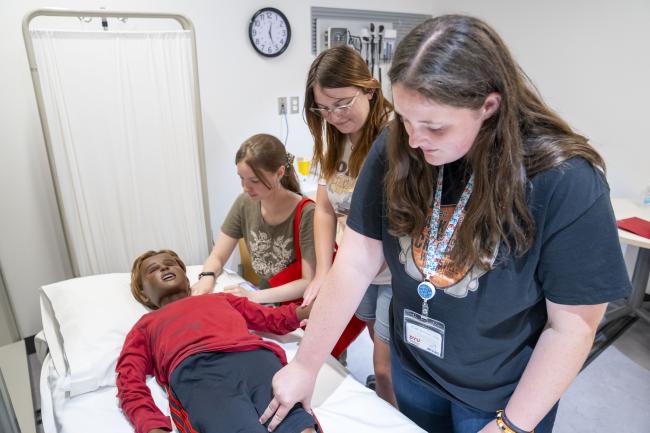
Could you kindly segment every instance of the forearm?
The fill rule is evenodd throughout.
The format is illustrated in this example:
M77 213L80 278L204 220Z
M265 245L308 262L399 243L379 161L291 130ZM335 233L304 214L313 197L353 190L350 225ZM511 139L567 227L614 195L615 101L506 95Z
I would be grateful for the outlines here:
M215 272L215 278L222 272L223 268L223 263L221 259L217 256L213 250L206 260L203 265L202 272Z
M325 280L319 295L310 314L309 323L295 359L299 363L315 372L319 369L346 326L369 285L383 261L383 254L380 242L369 239L346 228L344 236L349 241L340 249L336 260Z
M116 383L118 390L117 394L120 406L127 417L133 425L137 433L146 433L155 428L171 430L171 424L169 420L158 408L155 403L145 382L145 376L139 372L134 373L133 368L125 367L120 367L118 370L118 377Z
M238 239L229 236L222 232L221 231L210 253L203 266L203 272L214 272L217 277L222 271L224 265L237 245Z
M550 323L541 334L526 368L518 384L505 409L508 418L517 426L528 431L533 430L557 402L578 374L592 346L597 325L599 320L595 320L590 324L578 321L568 325L554 326Z
M337 221L336 216L328 199L326 191L321 194L319 190L318 202L314 215L314 236L316 260L316 269L315 278L320 279L324 278L332 265L332 256L334 251ZM320 196L325 194L325 199Z
M269 288L271 289L260 290L251 294L250 300L254 302L263 304L268 303L274 303L294 300L302 297L306 287L307 287L311 280L310 278L302 278L280 286Z
M212 254L206 259L201 272L205 273L212 273L215 275L204 275L191 287L192 295L200 295L213 292L217 278L222 271L222 262Z
M221 274L224 265L232 253L237 244L238 240L220 232L219 236L203 266L202 272L209 272L214 273L214 276L205 276L192 286L192 295L199 295L212 292L215 286L217 277Z
M278 307L274 307L264 306L251 301L245 297L239 297L228 294L226 299L230 302L232 306L240 312L246 321L249 329L255 331L268 332L281 335L289 333L300 327L300 322L309 315L309 308L300 307L298 309L295 304L282 305Z

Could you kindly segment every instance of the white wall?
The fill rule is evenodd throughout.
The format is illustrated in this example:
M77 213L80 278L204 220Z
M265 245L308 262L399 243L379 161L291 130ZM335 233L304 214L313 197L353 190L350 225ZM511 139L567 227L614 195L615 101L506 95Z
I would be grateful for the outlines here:
M612 196L639 200L644 187L650 185L650 140L647 133L650 95L650 3L646 0L626 0L619 2L608 0L549 0L543 1L521 0L436 0L433 13L465 13L484 19L498 31L520 64L536 85L547 103L575 128L588 137L606 160Z
M190 18L196 27L200 83L203 110L212 230L216 233L231 202L240 189L233 162L235 150L246 137L258 132L267 132L284 136L276 105L277 96L300 96L301 104L306 71L313 58L310 53L310 5L422 13L465 12L484 18L497 29L551 106L576 128L589 137L606 159L613 195L637 199L643 186L650 184L650 147L644 134L648 115L650 64L650 3L645 0L610 1L560 0L534 1L426 0L306 0L217 2L208 0L50 1L25 0L20 2L3 1L0 5L0 190L0 260L23 337L35 333L40 327L37 294L38 286L70 277L70 267L66 255L20 28L23 16L30 10L43 7L92 8L178 12ZM247 24L255 9L271 5L282 9L292 24L292 40L288 50L277 59L264 59L254 52L247 39ZM288 149L300 157L310 155L311 140L301 115L290 115Z
M193 21L196 31L212 229L217 234L224 216L240 188L233 161L235 151L243 140L254 133L267 132L283 137L285 130L277 113L277 96L299 96L302 104L307 69L313 58L310 49L310 9L311 5L419 13L431 13L432 5L428 0L403 0L398 3L385 0L321 0L297 1L293 0L221 2L206 0L151 0L93 1L71 0L47 1L26 0L18 2L5 1L0 4L0 96L0 204L0 260L23 337L33 334L41 328L37 289L42 285L71 277L70 265L67 258L21 32L21 22L27 12L37 8L50 7L81 9L105 7L109 9L175 12L183 14ZM248 22L255 10L268 6L277 7L286 14L292 26L292 40L286 52L278 58L266 59L256 54L250 45L247 35ZM289 115L288 150L299 156L310 156L312 142L301 115Z

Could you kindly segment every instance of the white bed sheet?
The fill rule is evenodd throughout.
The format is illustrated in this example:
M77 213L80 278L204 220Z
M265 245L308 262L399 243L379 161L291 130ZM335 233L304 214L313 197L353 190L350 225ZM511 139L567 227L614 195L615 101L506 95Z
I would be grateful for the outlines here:
M313 401L314 410L324 433L352 432L359 433L391 432L400 433L420 433L425 432L370 390L355 380L334 358L330 357L320 372ZM91 392L71 397L66 397L66 378L58 375L50 355L45 358L41 374L41 411L44 433L99 433L132 432L133 428L119 408L117 397L117 388L112 386L104 387ZM155 402L164 414L169 414L166 394L153 378L149 378L148 384ZM285 348L288 359L293 358L297 349L298 336L294 334L275 340Z

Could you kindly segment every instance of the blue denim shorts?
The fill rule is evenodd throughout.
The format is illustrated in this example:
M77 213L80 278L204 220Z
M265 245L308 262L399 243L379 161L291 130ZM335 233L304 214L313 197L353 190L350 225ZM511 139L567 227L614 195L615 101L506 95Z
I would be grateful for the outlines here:
M379 285L371 284L368 288L355 314L357 318L366 322L375 320L374 330L378 337L387 344L390 340L389 319L389 309L392 296L392 290L390 285Z

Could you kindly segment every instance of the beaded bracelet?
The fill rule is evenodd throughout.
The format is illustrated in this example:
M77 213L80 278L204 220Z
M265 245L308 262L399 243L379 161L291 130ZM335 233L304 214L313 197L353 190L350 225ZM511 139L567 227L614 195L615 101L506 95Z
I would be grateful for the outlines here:
M496 423L500 430L506 433L534 433L534 430L529 432L518 427L513 424L507 417L504 410L496 410Z

